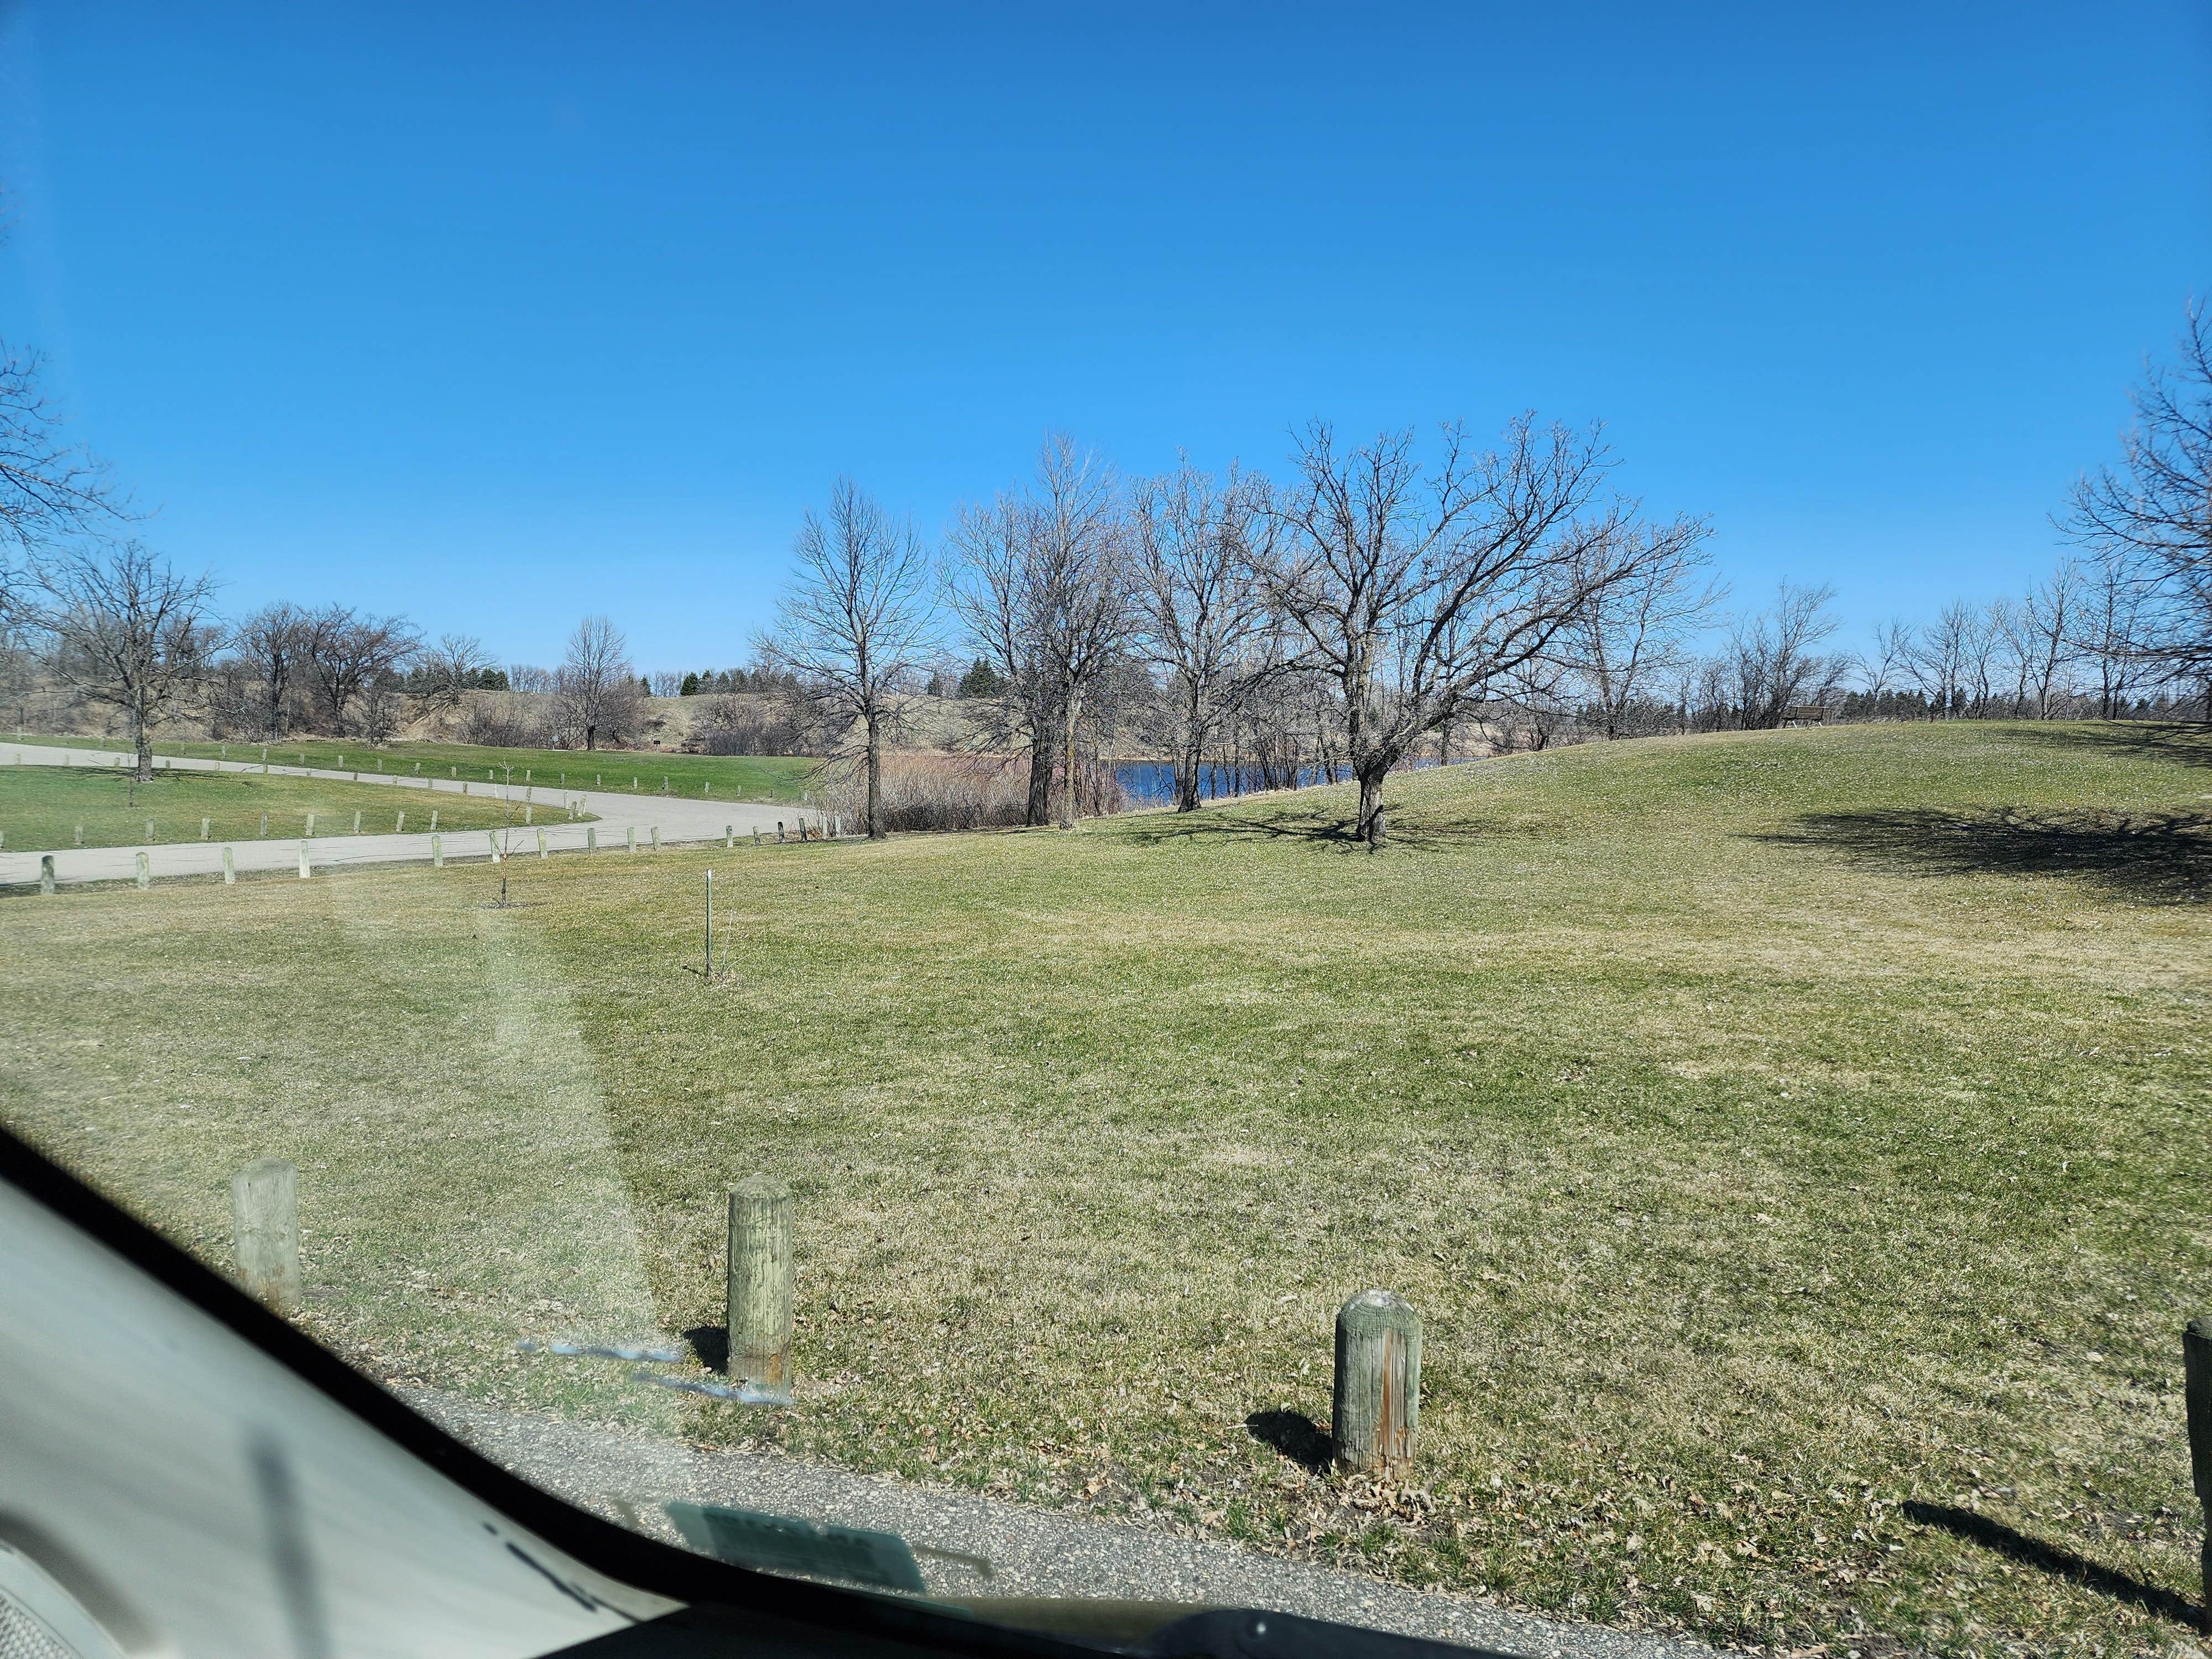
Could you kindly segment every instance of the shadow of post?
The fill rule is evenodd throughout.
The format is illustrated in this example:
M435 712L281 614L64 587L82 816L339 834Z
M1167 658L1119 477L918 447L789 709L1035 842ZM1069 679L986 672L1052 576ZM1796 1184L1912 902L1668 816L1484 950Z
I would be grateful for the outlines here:
M2179 1594L2098 1565L2061 1547L2022 1534L2011 1527L1972 1510L1909 1500L1902 1507L1907 1517L1995 1551L2022 1565L2071 1582L2192 1628L2198 1628L2202 1616L2198 1606Z
M1316 1474L1326 1474L1332 1465L1332 1446L1329 1436L1303 1413L1286 1410L1266 1410L1249 1415L1244 1425L1255 1438L1275 1449L1281 1455Z

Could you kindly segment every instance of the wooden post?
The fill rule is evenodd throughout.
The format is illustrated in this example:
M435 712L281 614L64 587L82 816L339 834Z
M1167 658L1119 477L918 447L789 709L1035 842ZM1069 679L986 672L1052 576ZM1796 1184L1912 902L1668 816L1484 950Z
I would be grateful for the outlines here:
M501 857L497 832L487 830L487 837L490 853L490 861L495 865L501 861Z
M404 818L406 815L404 809L397 814L395 824L395 834L404 833Z
M548 846L546 832L542 827L537 830L537 844L538 855L542 860L548 857Z
M1421 1336L1420 1316L1401 1296L1375 1289L1355 1295L1342 1304L1336 1318L1331 1437L1334 1461L1342 1468L1401 1479L1411 1473L1418 1424Z
M727 1312L729 1381L750 1381L773 1388L788 1389L793 1380L791 1346L793 1322L793 1200L787 1183L773 1176L754 1176L739 1183L729 1194Z
M311 839L314 834L315 813L309 811L305 816L305 836Z
M235 884L236 878L233 848L227 844L222 850L222 875L225 884Z
M655 825L651 827L649 833L651 849L657 853L660 848L660 839L659 827Z
M2194 1488L2203 1510L2206 1529L2200 1553L2200 1587L2203 1628L2212 1632L2212 1317L2201 1316L2190 1321L2183 1334L2185 1410Z
M80 847L83 846L83 827L81 823L75 825L74 830L74 845Z
M786 841L785 822L781 820L776 823L778 839L780 843Z
M634 854L636 849L636 840L635 824L626 826L626 843L628 852Z
M357 836L361 832L362 812L357 809L353 818L352 833Z
M307 842L303 839L298 845L298 875L301 879L307 879L310 876L310 860Z
M752 830L752 837L753 844L757 847L762 844L762 831L757 824Z
M136 854L136 884L143 891L150 886L150 872L148 855L142 851Z
M204 842L210 839L210 819L204 817L201 821L200 838Z
M149 819L146 823L146 830L145 840L148 844L153 844L156 839L155 821Z
M444 861L442 852L441 837L434 834L430 839L434 868L442 868Z
M586 826L586 848L588 854L597 852L596 824Z
M295 1311L301 1303L301 1277L297 1207L297 1170L292 1163L276 1159L261 1159L237 1172L231 1183L235 1265L243 1288L276 1311L287 1314Z
M431 813L429 825L430 831L435 832L438 827L439 811L434 808Z
M533 805L526 801L525 811L525 821L526 826L533 823Z
M706 872L705 897L705 976L710 985L713 979L713 872L710 866Z
M54 855L48 854L41 856L40 868L40 887L41 894L51 896L56 891L56 881Z
M269 816L265 811L260 816L259 832L261 838L266 838L269 832Z

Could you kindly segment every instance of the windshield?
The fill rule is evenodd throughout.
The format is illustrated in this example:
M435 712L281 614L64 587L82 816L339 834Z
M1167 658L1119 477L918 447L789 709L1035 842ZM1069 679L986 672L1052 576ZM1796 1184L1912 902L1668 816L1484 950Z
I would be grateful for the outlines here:
M695 1555L1040 1626L1046 1601L1259 1609L1513 1651L2162 1652L2197 1638L2212 1412L2194 1317L2212 1313L2203 1108L2212 854L2212 349L2205 32L2181 11L1968 22L1288 15L1225 19L143 14L0 7L0 1121L429 1420L550 1494Z

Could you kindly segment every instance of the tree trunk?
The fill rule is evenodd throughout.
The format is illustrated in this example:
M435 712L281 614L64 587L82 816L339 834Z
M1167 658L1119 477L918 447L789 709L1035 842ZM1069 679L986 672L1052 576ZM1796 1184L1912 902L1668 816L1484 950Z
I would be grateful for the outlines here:
M1065 830L1073 829L1078 812L1076 795L1078 763L1075 735L1077 713L1075 699L1071 696L1062 716L1061 736L1061 769L1063 782L1060 827Z
M881 782L881 744L878 722L872 716L867 722L866 772L867 775L866 811L867 834L871 840L884 840L886 834L880 818Z
M1051 742L1048 735L1040 734L1032 739L1024 823L1032 827L1046 825L1050 820L1050 787L1054 766Z
M595 749L596 724L586 724L586 751Z
M1200 805L1200 781L1203 764L1202 746L1194 734L1185 743L1176 763L1176 811L1182 813L1195 811Z
M152 772L152 752L149 735L143 711L134 708L132 711L133 736L136 752L135 781L143 783L150 781Z
M1355 837L1366 842L1370 852L1379 850L1385 839L1385 822L1382 793L1388 766L1362 769L1358 775L1359 795Z

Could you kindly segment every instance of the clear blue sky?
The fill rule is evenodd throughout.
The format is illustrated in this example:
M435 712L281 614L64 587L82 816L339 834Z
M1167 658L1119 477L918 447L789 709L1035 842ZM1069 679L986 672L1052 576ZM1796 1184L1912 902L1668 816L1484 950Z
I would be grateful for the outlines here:
M770 605L799 514L843 470L936 532L957 505L1020 477L1047 428L1067 428L1138 471L1194 458L1279 465L1291 425L1322 415L1355 433L1456 416L1491 430L1520 408L1610 424L1626 486L1656 510L1707 512L1739 598L1758 599L1781 577L1833 581L1850 627L2024 583L2055 551L2046 518L2076 469L2110 452L2127 384L2212 284L2212 11L2202 3L1778 6L896 8L0 3L0 163L16 222L0 258L0 334L46 349L80 428L157 513L149 534L178 560L216 568L230 605L337 598L483 635L506 659L550 660L578 615L613 614L644 667L731 663Z

